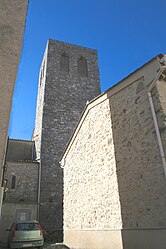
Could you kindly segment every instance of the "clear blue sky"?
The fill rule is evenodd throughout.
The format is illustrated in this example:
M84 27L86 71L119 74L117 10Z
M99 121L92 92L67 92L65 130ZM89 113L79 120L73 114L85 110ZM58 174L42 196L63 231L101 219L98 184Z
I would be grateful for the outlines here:
M29 0L29 6L27 16L22 54L15 89L9 134L10 138L31 139L32 134L35 122L35 115L39 69L46 43L49 38L67 42L91 48L97 49L98 53L101 84L101 90L103 92L159 53L166 53L166 34L165 30L166 20L166 0Z

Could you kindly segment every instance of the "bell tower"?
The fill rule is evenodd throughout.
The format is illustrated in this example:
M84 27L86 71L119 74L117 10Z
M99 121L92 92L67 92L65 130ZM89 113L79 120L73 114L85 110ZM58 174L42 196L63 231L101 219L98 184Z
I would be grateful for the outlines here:
M66 43L53 40L49 40L47 44L40 70L38 90L38 95L36 115L36 121L33 139L35 141L37 157L40 163L39 180L39 191L38 200L39 206L38 210L39 214L39 219L42 226L46 231L52 241L62 242L63 238L63 173L59 163L60 158L71 135L85 106L87 101L90 101L100 93L99 76L97 54L96 50L86 48Z

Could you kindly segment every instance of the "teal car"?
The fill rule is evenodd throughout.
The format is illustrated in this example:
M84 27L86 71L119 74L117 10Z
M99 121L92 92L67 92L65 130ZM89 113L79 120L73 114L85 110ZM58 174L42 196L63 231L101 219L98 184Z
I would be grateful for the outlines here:
M36 247L40 248L43 246L44 242L43 233L42 229L40 225L37 221L26 221L22 222L14 222L10 229L7 229L8 232L9 230L8 243L8 248L19 248Z

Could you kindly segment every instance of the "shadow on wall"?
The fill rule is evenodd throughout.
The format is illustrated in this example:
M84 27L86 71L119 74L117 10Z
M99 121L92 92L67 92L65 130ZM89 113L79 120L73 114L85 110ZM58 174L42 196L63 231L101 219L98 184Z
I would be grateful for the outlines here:
M137 84L133 83L126 88L110 97L109 102L110 104L115 155L120 204L121 204L122 228L122 235L123 249L144 248L148 249L157 248L165 248L156 243L160 242L161 245L166 243L164 236L166 225L166 214L165 210L166 202L166 184L155 132L149 104L147 89L143 89L139 92L137 92Z

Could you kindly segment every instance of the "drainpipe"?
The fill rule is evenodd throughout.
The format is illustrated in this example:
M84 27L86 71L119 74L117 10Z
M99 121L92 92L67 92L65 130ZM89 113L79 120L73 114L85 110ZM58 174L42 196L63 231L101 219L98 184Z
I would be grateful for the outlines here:
M39 158L38 176L38 184L37 199L37 211L36 218L39 222L39 213L40 205L39 207L40 203L40 196L41 182L41 161ZM33 141L32 152L32 160L34 160L34 154L35 152L35 156L36 158L35 147L35 141Z
M164 170L165 178L166 176L166 160L165 156L162 142L159 130L159 128L156 115L154 107L154 105L151 92L153 88L156 83L156 82L159 78L159 76L160 76L162 72L166 67L165 66L161 68L151 85L148 91L148 96L151 110L154 124L156 132L157 138L157 140L158 144L161 157Z
M41 160L39 160L39 164L38 177L38 189L37 204L37 219L39 222L39 217L40 205L39 207L40 203L40 197L41 183Z
M37 201L37 220L40 221L39 219L40 205L40 199L41 185L41 148L42 134L42 130L41 132L40 147L40 153L36 160L37 160L39 164L38 173L38 186ZM39 135L40 134L36 135L39 136Z

